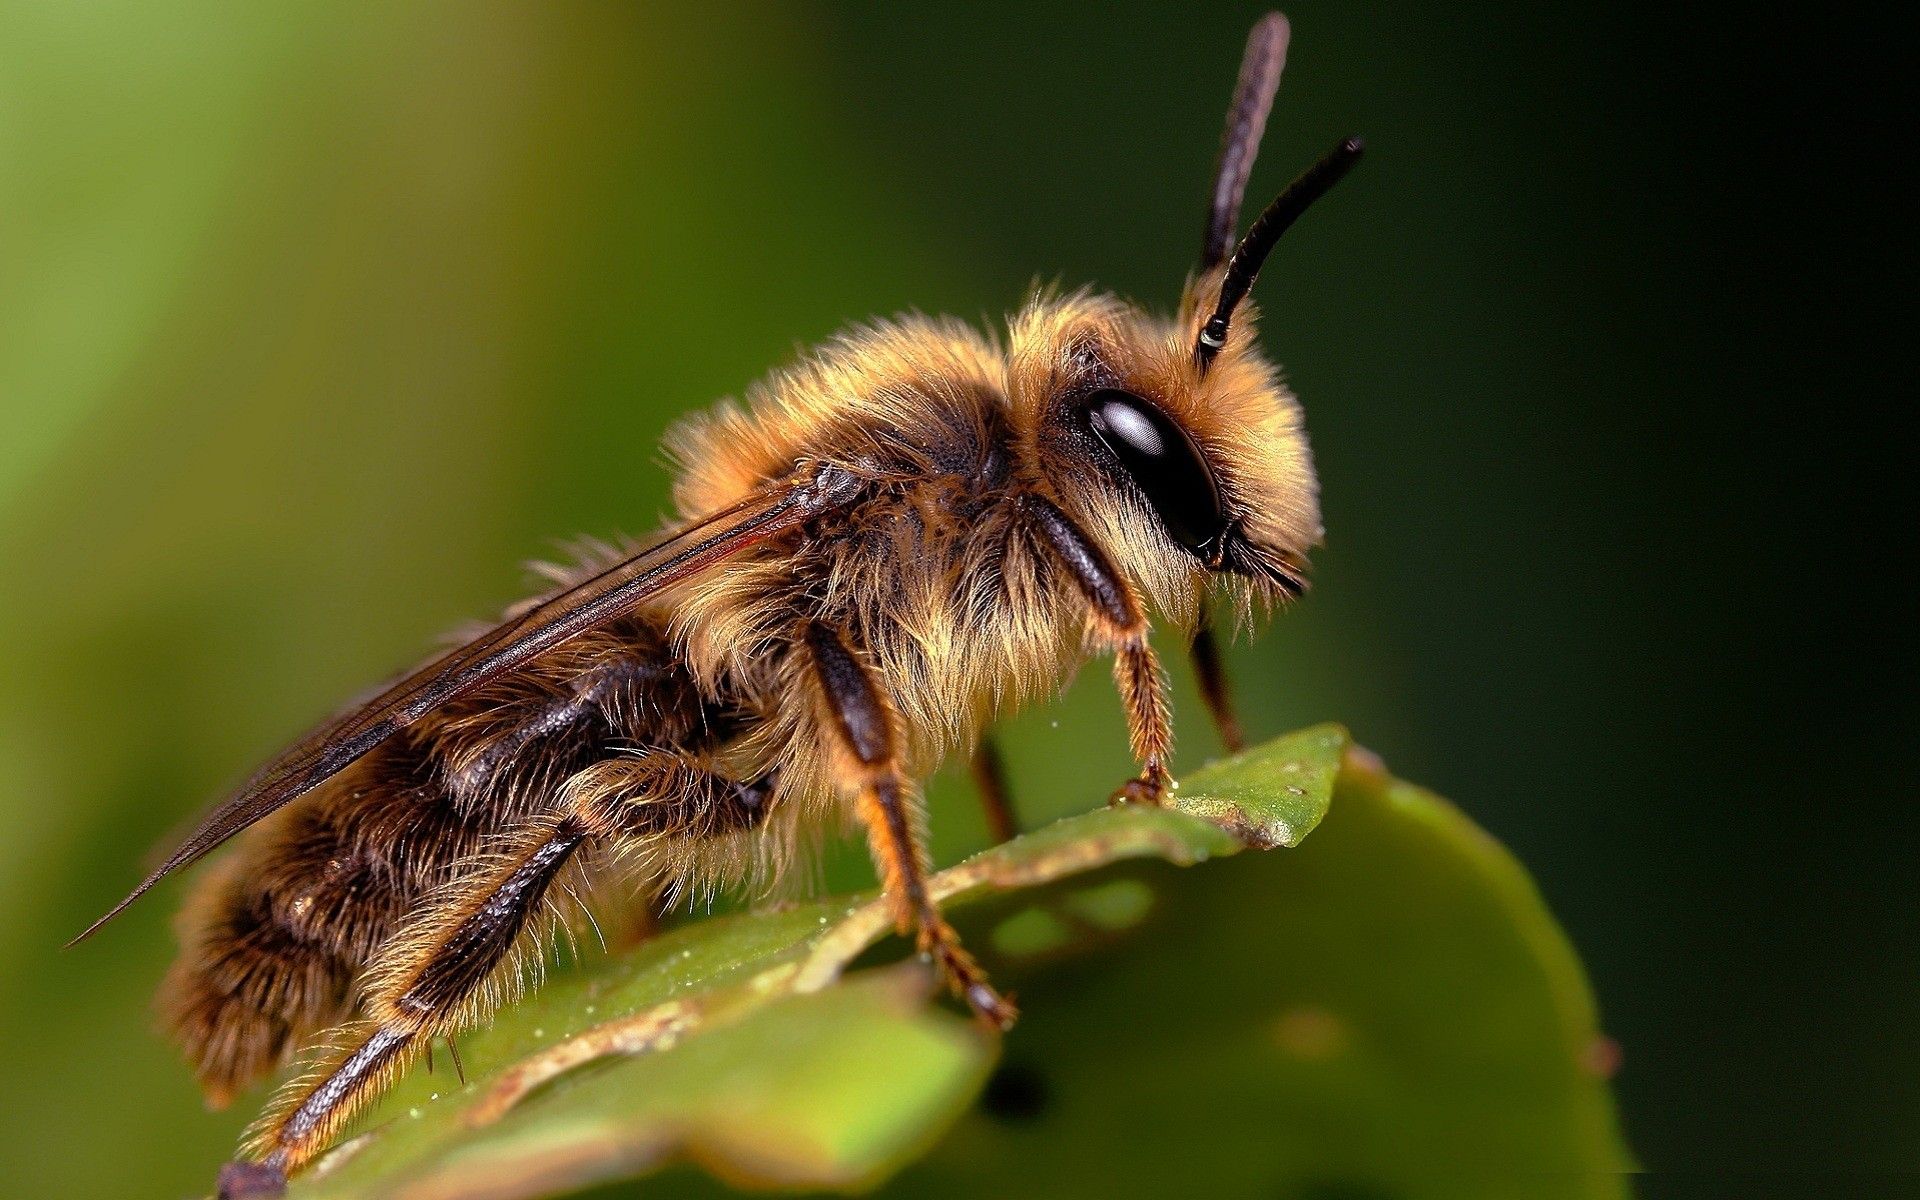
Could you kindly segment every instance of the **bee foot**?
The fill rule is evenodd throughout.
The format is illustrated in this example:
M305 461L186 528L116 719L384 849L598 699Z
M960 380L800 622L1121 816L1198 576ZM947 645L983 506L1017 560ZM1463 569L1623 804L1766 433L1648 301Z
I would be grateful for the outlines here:
M942 924L941 929L945 936L934 936L927 947L942 977L957 996L963 1000L982 1023L999 1032L1009 1030L1019 1017L1017 1007L993 988L977 963L952 937L951 931Z
M1003 997L984 981L977 981L966 988L964 997L976 1018L997 1032L1005 1032L1015 1024L1019 1015L1018 1009L1010 998Z
M1111 795L1109 802L1111 806L1140 805L1160 806L1171 789L1171 781L1163 774L1148 774L1130 779Z
M286 1190L286 1176L280 1169L266 1164L235 1161L223 1165L218 1175L217 1194L219 1200L269 1200L283 1196Z

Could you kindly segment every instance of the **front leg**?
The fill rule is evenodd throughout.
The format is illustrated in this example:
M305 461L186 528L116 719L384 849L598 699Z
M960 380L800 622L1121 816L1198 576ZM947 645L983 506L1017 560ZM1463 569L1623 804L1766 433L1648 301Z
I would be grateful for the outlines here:
M997 993L940 912L928 889L929 863L914 791L898 767L898 716L875 677L835 630L813 621L804 632L817 686L825 725L845 787L857 795L860 817L867 828L871 849L901 934L914 934L919 950L933 959L949 986L986 1022L1004 1030L1013 1024L1018 1010Z
M1113 804L1138 803L1159 804L1175 785L1166 766L1171 754L1172 736L1167 679L1149 643L1144 626L1126 637L1117 648L1114 661L1114 675L1128 722L1130 743L1137 762L1141 764L1141 774L1122 785L1110 798Z
M1129 726L1130 744L1142 771L1113 794L1112 803L1160 803L1174 785L1167 766L1173 745L1167 680L1148 641L1149 626L1137 594L1100 549L1059 507L1036 495L1027 501L1036 529L1089 605L1091 629L1115 652L1114 674Z

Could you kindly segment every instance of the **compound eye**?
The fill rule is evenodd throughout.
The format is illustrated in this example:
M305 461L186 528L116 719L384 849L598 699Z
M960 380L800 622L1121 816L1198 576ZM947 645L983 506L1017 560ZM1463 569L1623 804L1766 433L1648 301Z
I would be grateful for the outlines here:
M1119 390L1107 389L1092 393L1085 401L1090 427L1142 491L1172 537L1178 544L1197 552L1218 538L1226 523L1218 487L1197 445L1184 429L1146 399Z

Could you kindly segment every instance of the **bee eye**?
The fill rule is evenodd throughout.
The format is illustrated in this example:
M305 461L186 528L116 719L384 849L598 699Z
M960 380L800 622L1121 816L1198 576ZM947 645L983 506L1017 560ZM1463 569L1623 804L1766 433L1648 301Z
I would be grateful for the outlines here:
M1197 445L1185 430L1149 401L1121 390L1105 389L1086 397L1085 409L1092 430L1145 495L1173 539L1190 550L1199 551L1217 538L1226 524L1217 484Z

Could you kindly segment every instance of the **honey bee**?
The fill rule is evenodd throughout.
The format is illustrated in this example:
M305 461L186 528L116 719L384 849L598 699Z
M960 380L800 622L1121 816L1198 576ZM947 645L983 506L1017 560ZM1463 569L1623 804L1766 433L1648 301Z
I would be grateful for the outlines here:
M645 545L594 550L553 576L553 589L311 733L257 772L90 933L164 878L246 830L241 846L198 882L180 920L182 948L161 992L162 1013L216 1105L309 1046L311 1067L268 1109L222 1176L223 1195L273 1195L412 1059L484 1018L517 988L558 898L604 895L615 882L654 899L778 877L804 830L856 825L864 831L897 924L980 1019L1004 1029L1016 1018L931 899L919 781L950 753L972 753L988 802L1011 824L987 729L993 719L1058 688L1084 659L1110 653L1139 771L1115 792L1116 803L1157 804L1173 789L1168 684L1148 638L1153 615L1189 635L1204 698L1230 747L1241 741L1210 628L1209 603L1233 602L1244 616L1298 596L1321 529L1317 484L1299 406L1257 344L1249 290L1281 234L1359 160L1362 143L1347 138L1287 187L1236 242L1241 202L1285 59L1290 27L1276 12L1253 27L1229 111L1198 264L1171 319L1096 292L1038 294L997 338L950 320L905 317L863 325L669 435L681 519Z

